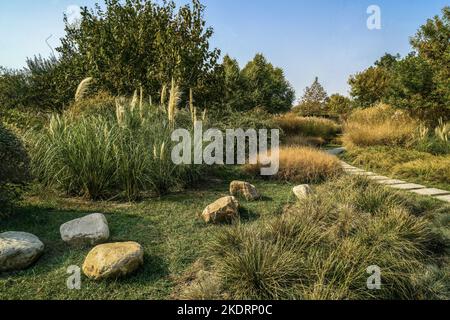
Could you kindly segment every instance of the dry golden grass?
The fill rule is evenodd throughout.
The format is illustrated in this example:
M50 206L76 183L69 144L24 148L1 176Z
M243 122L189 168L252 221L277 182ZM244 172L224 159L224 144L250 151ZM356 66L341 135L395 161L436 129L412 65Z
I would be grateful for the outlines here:
M323 138L319 137L307 137L300 135L291 135L283 138L283 145L286 146L290 147L297 146L304 146L317 147L322 146L326 144L326 142Z
M274 119L276 124L283 130L286 135L300 135L305 136L320 137L324 139L330 139L334 137L340 130L340 126L333 121L328 119L315 117L301 117L293 113L289 113L284 115L279 116Z
M348 147L357 146L372 146L379 145L402 146L407 145L413 142L415 138L415 134L419 125L416 121L403 112L395 109L388 105L380 104L374 107L355 111L350 117L344 127L343 143Z
M272 177L274 179L296 183L311 183L320 182L332 177L339 175L342 171L341 166L337 158L326 153L310 147L282 147L279 154L280 164L280 168L277 174ZM244 170L248 173L255 175L259 175L262 164L255 165L248 165L244 166Z

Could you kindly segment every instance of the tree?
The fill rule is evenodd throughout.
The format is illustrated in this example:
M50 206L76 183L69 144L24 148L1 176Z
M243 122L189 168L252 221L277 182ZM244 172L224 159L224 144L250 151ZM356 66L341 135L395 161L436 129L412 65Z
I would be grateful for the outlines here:
M320 83L318 77L316 77L315 80L311 86L305 88L303 97L301 99L298 107L297 108L302 115L309 116L321 116L327 113L328 95L323 87Z
M244 96L244 109L249 110L258 107L264 109L268 112L274 114L289 111L292 107L293 102L295 98L295 93L292 87L285 77L282 69L275 67L270 63L266 59L262 54L257 54L252 61L247 64L241 72L241 78L243 82Z
M419 57L428 63L428 67L433 71L432 80L434 84L434 90L428 95L433 101L433 114L450 119L450 7L448 6L443 8L442 13L442 17L436 16L432 19L430 19L420 28L415 36L411 40L411 44L417 51Z
M384 53L386 54L380 58L380 59L376 61L374 65L377 67L384 68L384 69L390 71L394 69L397 63L400 59L400 54L393 55L388 53Z
M351 87L350 95L354 98L356 104L361 107L369 107L386 100L388 97L392 83L393 73L400 57L399 55L392 55L387 53L375 62L374 66L370 67L364 71L351 76L349 80L349 84Z
M241 75L241 70L237 61L238 60L232 59L229 55L225 55L222 65L224 74L224 81L225 87L224 96L225 102L229 105L233 107L233 109L240 110L245 109L245 101L243 88L244 86L244 80Z
M351 88L350 94L358 105L362 107L369 107L381 101L385 98L390 86L390 80L391 80L389 72L382 68L376 67L371 67L366 70L351 77L349 81Z
M180 7L177 12L175 1L165 1L160 5L151 1L135 0L120 1L116 0L105 0L105 11L97 4L94 9L83 8L81 21L78 26L69 25L65 16L66 34L57 50L61 55L61 62L70 77L69 81L76 79L74 83L70 82L70 90L74 91L75 83L90 75L97 80L97 86L115 95L128 95L141 85L147 93L157 97L163 84L168 84L174 77L184 92L192 87L199 101L203 99L198 97L211 91L206 87L216 80L217 60L220 54L218 49L209 50L209 40L213 33L212 29L207 27L203 17L204 7L199 0L193 0L191 4Z
M389 91L388 102L397 107L404 109L413 115L429 122L436 122L441 117L448 119L448 113L450 110L437 90L438 86L432 66L424 59L412 52L398 63L393 74L393 78L392 85Z
M339 94L334 94L330 96L328 103L328 109L331 113L335 115L339 115L340 117L345 118L352 110L352 100L347 97L343 96Z

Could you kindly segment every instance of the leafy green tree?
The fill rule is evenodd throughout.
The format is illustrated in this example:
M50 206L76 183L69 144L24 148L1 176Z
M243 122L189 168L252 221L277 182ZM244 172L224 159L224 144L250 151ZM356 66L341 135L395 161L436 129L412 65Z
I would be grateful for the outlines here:
M29 91L28 75L23 71L4 69L6 68L0 68L0 108L11 108L26 105L28 101Z
M225 102L229 105L234 109L239 110L245 109L244 103L245 105L244 90L244 80L241 76L241 70L239 65L236 59L232 59L229 55L225 55L222 65L223 67L225 88L224 95Z
M381 67L370 67L364 71L350 77L349 84L351 87L350 93L358 106L363 107L369 107L385 99L389 91L391 84L391 72Z
M307 116L319 116L324 115L328 113L327 107L329 98L327 93L324 88L320 83L318 77L316 77L313 83L310 87L306 87L303 95L298 106L296 108L302 115Z
M399 54L393 55L388 53L384 53L386 54L380 58L380 59L376 61L374 65L377 67L382 68L388 71L392 71L395 67L398 61L399 61L401 57Z
M282 69L275 67L270 63L266 59L262 54L258 54L245 66L240 75L243 82L243 89L245 90L244 101L244 109L249 110L258 107L264 109L268 112L274 114L289 111L292 107L293 102L295 98L295 93L292 87L285 77Z
M418 55L412 53L400 61L398 63L393 74L393 79L389 93L388 102L395 106L406 110L416 117L433 122L437 121L439 117L445 117L446 106L441 96L437 92L438 85L435 81L435 74L430 64Z
M419 57L428 63L428 69L431 69L433 74L431 81L427 89L433 87L432 93L429 91L427 96L431 101L427 106L433 110L428 113L436 115L434 117L444 117L450 120L450 6L442 8L442 16L436 16L432 19L430 19L420 28L415 36L411 39L411 43L414 49L416 49ZM423 61L419 66L424 66Z
M217 60L220 54L218 49L209 50L209 40L213 33L212 29L207 27L203 17L204 7L199 0L193 0L191 4L180 7L177 12L175 1L164 1L161 5L152 1L132 0L123 1L115 0L105 0L105 10L96 5L94 9L82 8L82 21L76 26L66 23L66 35L62 40L62 44L57 50L61 55L61 63L74 81L68 86L72 92L79 81L87 76L91 76L97 80L96 85L114 94L128 95L141 85L147 93L157 96L162 85L170 82L172 78L176 79L183 91L193 88L197 95L201 95L208 91L205 86L214 81L216 74Z
M328 109L331 113L335 115L339 115L340 117L345 118L352 110L352 100L349 98L339 94L334 94L332 95L331 95L328 101Z

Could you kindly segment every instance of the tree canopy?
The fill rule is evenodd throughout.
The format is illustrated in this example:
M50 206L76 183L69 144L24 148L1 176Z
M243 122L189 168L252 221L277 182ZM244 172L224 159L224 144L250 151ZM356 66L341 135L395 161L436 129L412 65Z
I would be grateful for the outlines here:
M319 81L317 76L311 86L305 88L304 93L300 101L298 106L296 108L302 115L307 116L318 116L323 115L327 113L327 105L329 98L327 93L324 88Z
M223 67L225 75L226 91L226 101L233 109L244 111L256 108L261 108L273 114L289 111L292 107L293 102L295 98L295 93L292 87L285 77L282 69L274 66L261 54L257 54L254 59L247 63L245 67L241 70L236 60L232 59L226 55L223 62Z

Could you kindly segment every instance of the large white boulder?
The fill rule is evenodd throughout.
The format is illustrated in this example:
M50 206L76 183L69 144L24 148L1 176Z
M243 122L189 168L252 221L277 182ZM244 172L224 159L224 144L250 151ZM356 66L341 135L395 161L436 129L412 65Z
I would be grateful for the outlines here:
M298 199L301 200L302 200L310 196L313 192L310 186L306 184L304 185L300 185L293 188L293 192Z
M6 232L0 234L0 271L13 271L25 269L35 262L42 254L44 250L44 245L39 238L32 234L23 232Z
M61 225L60 230L61 237L63 241L71 245L77 245L81 246L88 245L96 245L105 242L109 239L110 233L106 217L102 214L97 213L73 220Z

